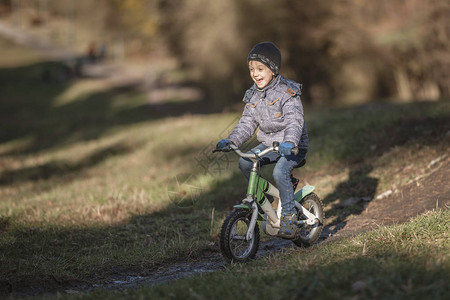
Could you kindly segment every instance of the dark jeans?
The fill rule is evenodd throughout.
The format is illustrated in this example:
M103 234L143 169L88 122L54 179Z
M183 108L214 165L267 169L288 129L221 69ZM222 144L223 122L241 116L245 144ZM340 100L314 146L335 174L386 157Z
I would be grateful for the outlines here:
M266 154L260 162L260 166L276 163L273 173L273 177L275 181L275 184L279 191L282 208L282 213L296 214L293 186L290 177L292 170L306 157L307 149L300 149L298 155L290 155L282 157L278 152L271 152ZM239 168L248 180L253 164L250 159L244 158L239 158ZM258 149L262 151L268 147L263 144L261 144L251 150L254 151Z

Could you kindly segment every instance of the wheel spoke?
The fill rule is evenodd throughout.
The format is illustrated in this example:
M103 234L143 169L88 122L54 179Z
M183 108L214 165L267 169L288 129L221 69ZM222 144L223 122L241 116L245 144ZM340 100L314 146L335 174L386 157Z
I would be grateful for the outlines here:
M314 230L318 227L317 224L311 225L313 226L308 225L302 228L300 234L304 239L309 239ZM315 216L317 217L317 211L315 207L314 202L307 200L303 203L303 207L309 212Z
M248 241L246 239L246 235L248 228L248 223L247 225L248 220L243 219L239 219L233 224L230 236L230 245L234 256L241 258L245 257L251 250L253 242L252 240Z

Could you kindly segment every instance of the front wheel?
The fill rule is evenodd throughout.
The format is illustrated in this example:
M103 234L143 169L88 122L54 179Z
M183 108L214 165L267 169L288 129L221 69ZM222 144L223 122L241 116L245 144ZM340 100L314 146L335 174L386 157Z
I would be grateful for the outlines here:
M301 229L299 238L292 242L298 246L308 247L311 246L319 239L323 229L324 214L322 201L315 193L311 193L305 197L300 201L300 204L311 213L316 216L319 222L313 225L305 225ZM302 219L303 213L298 209L298 215L299 219Z
M260 237L259 232L259 227L255 226L252 239L248 241L246 239L247 232L249 227L252 211L243 209L235 210L227 217L222 226L220 237L220 249L225 259L229 262L245 262L255 257L259 244Z

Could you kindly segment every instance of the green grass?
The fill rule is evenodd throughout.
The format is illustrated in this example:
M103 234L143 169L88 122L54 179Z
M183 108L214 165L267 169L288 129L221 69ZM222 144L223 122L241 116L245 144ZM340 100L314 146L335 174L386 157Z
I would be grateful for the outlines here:
M244 196L246 184L237 170L236 158L232 153L222 157L219 166L209 150L231 129L240 112L196 114L198 102L171 102L168 108L148 103L146 94L131 85L118 88L101 79L43 80L42 75L47 70L57 72L61 63L41 61L37 55L0 39L1 49L8 49L8 55L14 55L13 65L4 56L0 62L0 118L2 125L0 138L0 294L11 288L15 290L32 285L51 286L56 282L84 282L93 283L108 279L114 274L147 274L162 264L201 257L204 251L218 251L214 238L231 206ZM360 211L359 207L337 212L331 205L352 196L374 196L394 186L400 186L409 180L408 176L421 175L431 160L446 153L449 146L450 118L449 101L402 104L380 104L351 108L305 108L311 143L307 166L294 172L301 179L315 185L326 206L327 215L343 219ZM176 187L174 178L182 179L191 176L186 184ZM288 267L285 271L292 276L294 268ZM214 208L215 218L211 228L211 214ZM262 283L254 274L252 282ZM236 267L226 271L236 275ZM179 192L174 198L168 191ZM199 161L207 166L207 174ZM267 282L281 275L273 275Z

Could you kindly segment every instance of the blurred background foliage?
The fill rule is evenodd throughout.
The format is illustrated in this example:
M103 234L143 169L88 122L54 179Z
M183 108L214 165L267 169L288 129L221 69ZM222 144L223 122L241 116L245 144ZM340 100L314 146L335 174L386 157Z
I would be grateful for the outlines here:
M15 18L18 26L31 23L36 27L43 27L51 20L59 18L66 29L60 34L68 45L82 44L85 49L88 42L107 43L114 53L122 53L123 57L169 55L178 62L178 67L188 73L190 79L205 90L208 100L220 106L226 106L241 98L244 91L251 83L246 66L246 57L253 44L263 41L273 41L282 49L283 63L281 74L305 84L303 100L315 104L352 104L384 99L396 98L404 101L448 98L450 93L450 21L450 2L446 0L385 0L371 1L349 0L320 1L310 0L228 0L224 1L188 0L0 0L1 17ZM86 28L81 34L80 28Z

